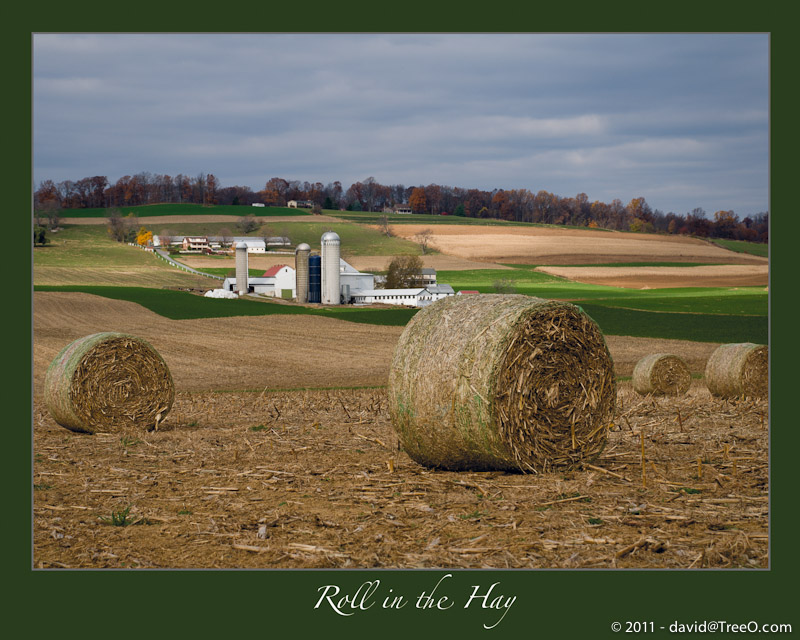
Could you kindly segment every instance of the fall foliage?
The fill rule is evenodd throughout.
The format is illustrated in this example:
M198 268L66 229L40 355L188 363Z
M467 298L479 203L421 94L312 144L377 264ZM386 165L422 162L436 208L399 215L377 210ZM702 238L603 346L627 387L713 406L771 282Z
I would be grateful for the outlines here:
M768 242L769 215L767 211L741 218L732 210L717 211L709 217L700 207L686 213L664 212L652 208L642 196L631 199L626 206L619 198L609 202L591 201L584 192L568 198L542 189L535 191L523 188L486 190L434 184L411 186L382 184L372 177L354 183L345 190L339 180L327 184L273 177L266 181L262 190L256 192L245 186L222 187L214 175L201 173L193 177L181 174L174 176L143 172L132 176L126 175L112 183L103 175L59 182L44 179L34 193L34 210L43 225L45 217L50 228L58 225L59 210L89 208L113 208L161 203L192 203L207 206L265 204L271 206L286 206L289 200L306 200L312 202L313 212L326 209L389 213L395 205L407 205L416 213L437 214L450 212L454 215L477 218L506 220L514 222L577 226L624 231L673 234L763 242ZM108 228L112 236L130 237L130 229L111 231L116 222Z

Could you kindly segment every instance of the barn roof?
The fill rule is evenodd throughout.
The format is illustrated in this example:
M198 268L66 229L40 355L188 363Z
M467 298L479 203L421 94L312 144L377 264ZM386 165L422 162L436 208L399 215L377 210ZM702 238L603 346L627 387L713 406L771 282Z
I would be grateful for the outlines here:
M262 277L273 277L277 275L282 268L289 266L284 264L280 264L278 265L274 265L267 270L263 273Z

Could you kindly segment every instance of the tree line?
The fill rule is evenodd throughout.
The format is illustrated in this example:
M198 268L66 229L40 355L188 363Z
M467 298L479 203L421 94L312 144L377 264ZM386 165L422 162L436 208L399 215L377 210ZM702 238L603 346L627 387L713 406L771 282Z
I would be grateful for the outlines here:
M407 205L416 213L444 214L478 218L631 231L666 233L762 242L768 242L768 211L741 218L732 210L714 212L710 217L701 207L683 214L652 209L643 196L635 198L626 204L617 198L608 203L590 200L584 192L567 198L544 190L536 192L524 188L483 190L434 184L415 186L383 185L372 177L356 182L345 189L339 181L327 183L270 178L261 190L255 191L246 186L222 187L214 175L201 173L193 177L180 174L174 176L144 173L123 177L112 184L105 176L88 177L77 181L66 180L58 183L46 179L34 193L34 210L56 213L60 209L103 208L168 203L189 203L207 206L264 204L268 206L286 206L290 200L306 200L323 209L375 212L386 212L398 205Z

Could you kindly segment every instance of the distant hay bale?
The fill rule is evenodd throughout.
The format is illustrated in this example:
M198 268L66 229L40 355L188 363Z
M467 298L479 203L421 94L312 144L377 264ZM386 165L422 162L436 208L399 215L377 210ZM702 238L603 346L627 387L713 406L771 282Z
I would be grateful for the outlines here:
M685 361L676 355L661 353L657 353L643 357L636 365L633 371L632 382L635 391L642 395L682 395L687 392L691 384L691 373Z
M751 343L734 343L721 345L712 354L707 363L705 371L705 379L707 387L712 395L722 397L747 397L760 398L768 396L768 346Z
M151 429L164 419L172 406L175 394L173 381L166 363L150 344L140 338L120 333L104 332L83 337L66 346L51 363L46 373L44 385L44 398L49 411L58 424L73 431L91 433L98 431L119 431L129 428Z
M486 294L445 298L421 310L407 325L394 351L389 378L389 406L392 422L403 447L412 459L426 466L454 470L500 470L538 472L569 468L596 457L604 447L616 404L616 386L612 360L602 334L595 322L575 305L520 295Z

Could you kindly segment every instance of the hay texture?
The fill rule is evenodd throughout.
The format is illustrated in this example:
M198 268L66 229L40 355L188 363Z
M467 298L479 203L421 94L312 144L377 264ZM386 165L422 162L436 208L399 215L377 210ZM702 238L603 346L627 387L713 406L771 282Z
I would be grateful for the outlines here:
M723 344L712 353L707 363L705 371L705 379L708 390L715 396L722 397L745 397L762 398L768 396L768 346L751 343Z
M539 473L558 468L568 468L597 456L604 446L616 403L616 387L611 356L598 326L581 309L571 304L519 295L488 294L450 297L433 303L416 314L402 334L394 351L389 380L389 409L393 425L407 454L422 465L451 470L503 470Z
M128 428L151 429L164 419L172 406L175 394L173 381L166 363L150 344L139 338L127 334L106 332L89 335L76 340L64 348L47 368L44 385L44 398L49 411L56 422L69 430L86 433L123 431Z
M682 395L687 392L691 384L691 372L685 361L676 355L660 353L644 356L636 365L633 371L632 382L635 391L642 395Z

